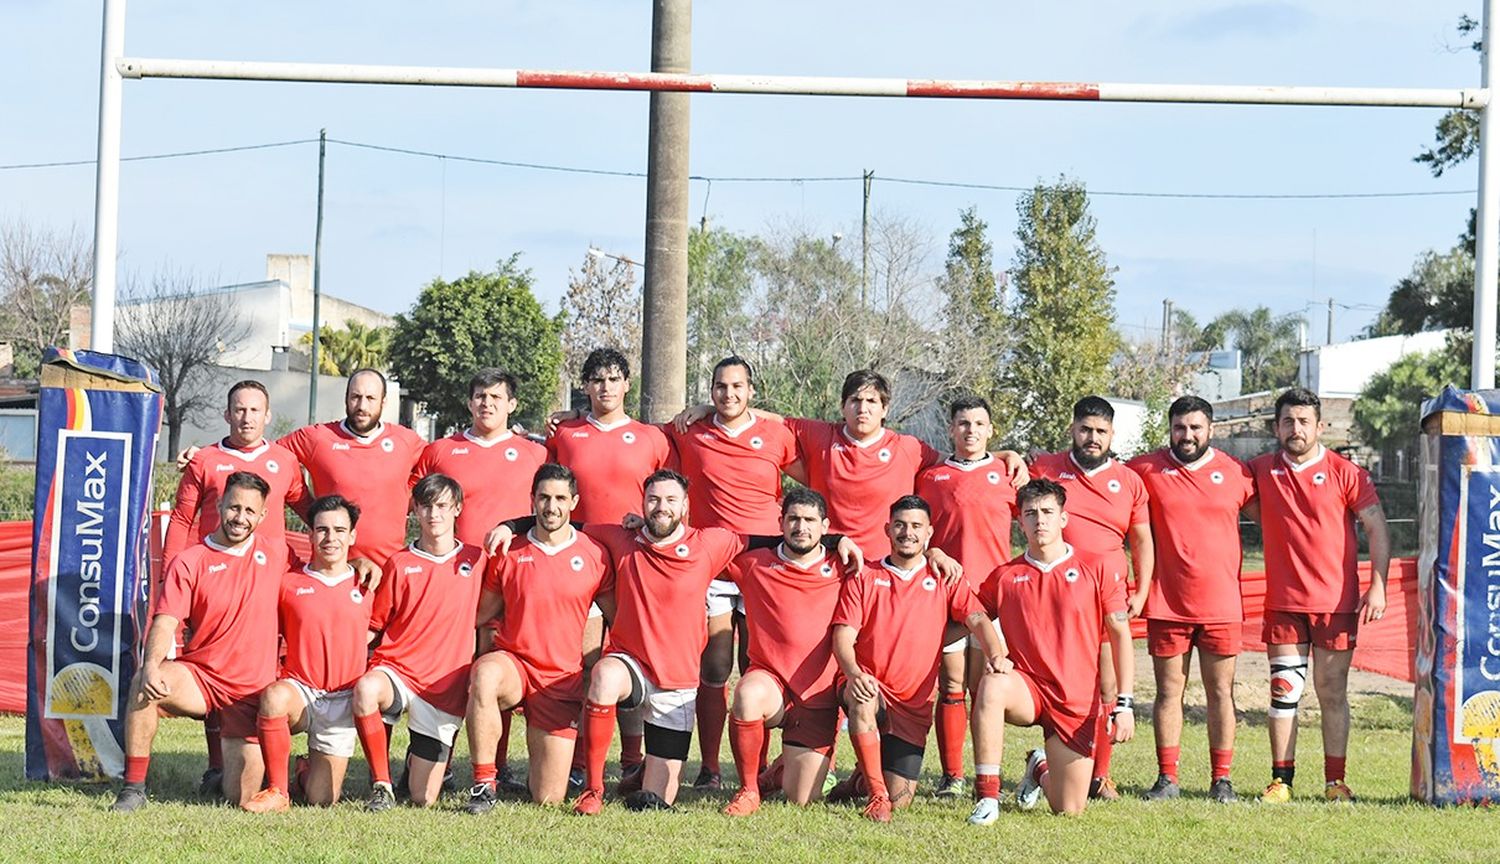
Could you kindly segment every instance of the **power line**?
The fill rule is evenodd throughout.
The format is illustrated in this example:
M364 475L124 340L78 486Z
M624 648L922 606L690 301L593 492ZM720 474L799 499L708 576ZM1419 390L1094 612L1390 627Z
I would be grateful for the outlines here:
M230 153L277 148L318 142L317 138L286 141L195 150L122 157L121 162L149 161ZM15 170L94 165L97 159L10 164L0 165L0 170Z

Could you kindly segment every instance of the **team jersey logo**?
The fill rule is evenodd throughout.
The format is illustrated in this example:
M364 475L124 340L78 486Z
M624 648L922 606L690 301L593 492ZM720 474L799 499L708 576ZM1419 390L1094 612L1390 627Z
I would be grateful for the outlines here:
M1327 478L1326 474L1323 472L1318 472L1313 475L1312 479L1313 485L1322 485L1326 482Z
M882 448L877 452L877 457L882 463L887 463L891 460L892 456L891 450L888 448Z
M675 547L674 551L677 556L681 558L687 558L690 553L689 545L685 544L680 544Z
M580 572L584 569L585 563L584 559L580 556L575 555L570 560L571 569L576 572Z
M253 554L253 558L256 564L261 565L265 565L267 562L267 557L264 552L260 550L256 550Z
M469 578L472 571L472 565L466 561L458 566L457 571L463 578Z
M922 580L921 587L928 592L935 590L937 583L936 578L929 576Z
M279 472L279 464L274 460L266 460L265 466L268 472L274 474Z
M625 444L631 444L635 442L636 438L635 432L627 431L622 434L621 439Z
M450 451L450 455L456 456L461 455L468 455L470 450L466 447L461 448L455 447Z
M1222 472L1218 471L1213 471L1209 476L1210 481L1215 484L1222 484L1224 481L1224 476Z
M1107 484L1108 490L1112 493L1119 493L1122 487L1120 482L1116 479L1111 479Z
M513 462L517 460L519 455L518 451L514 448L507 448L504 452L504 456L507 461L511 461Z
M1067 583L1074 583L1080 578L1080 571L1076 568L1070 568L1064 572L1064 578Z
M987 481L992 485L999 485L1001 477L998 472L991 471L986 476Z
M831 564L825 562L819 569L820 574L825 577L830 577L834 574L834 570Z
M352 602L356 604L362 603L364 596L358 587L352 588L349 595Z
M303 586L296 589L294 596L298 596L311 595L315 593L315 588L308 586Z
M381 441L380 446L383 451L387 453L393 452L394 448L394 441L389 438L386 438Z
M764 444L763 438L758 437L752 437L748 442L751 448L758 450L762 448Z

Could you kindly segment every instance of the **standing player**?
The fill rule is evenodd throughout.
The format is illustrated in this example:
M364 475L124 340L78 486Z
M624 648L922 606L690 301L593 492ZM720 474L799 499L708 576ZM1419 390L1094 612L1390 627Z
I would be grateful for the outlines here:
M950 433L954 453L943 462L921 472L916 479L916 494L932 505L933 544L959 560L972 588L976 590L996 567L1010 559L1011 524L1017 495L1005 465L987 451L993 430L989 406L980 396L965 396L950 403ZM957 799L964 794L963 752L968 725L964 694L973 691L986 660L976 644L960 631L958 637L943 648L935 726L943 776L933 795Z
M352 374L347 381L345 401L346 416L343 420L302 427L278 441L293 453L308 473L313 491L318 495L340 494L360 508L363 518L353 556L384 562L405 545L407 518L406 498L397 492L404 487L425 444L419 435L403 426L381 422L387 390L385 376L373 369L361 369Z
M531 486L535 525L503 554L492 558L486 574L477 617L481 626L498 616L500 624L494 636L494 650L473 662L466 716L471 755L475 753L473 786L466 810L477 815L492 810L496 801L496 763L483 761L478 756L496 752L495 743L502 733L502 718L523 704L526 711L529 783L532 800L545 805L563 801L584 697L582 639L591 603L613 612L614 575L606 549L569 523L578 499L573 473L561 465L546 464L536 471Z
M1070 517L1064 538L1082 558L1100 558L1109 574L1118 574L1123 581L1129 571L1122 546L1128 538L1137 589L1126 597L1131 618L1140 614L1148 596L1154 567L1154 554L1146 490L1138 475L1111 456L1114 409L1106 399L1089 395L1075 402L1070 432L1072 443L1070 451L1039 456L1032 465L1032 474L1059 482L1068 493ZM1118 790L1109 775L1113 741L1107 732L1108 712L1119 692L1109 641L1100 633L1099 683L1101 703L1094 743L1094 776L1090 786L1090 797L1110 800L1118 798Z
M305 776L299 782L308 804L332 807L339 799L347 763L354 752L356 740L351 701L353 684L365 672L373 597L361 590L348 558L359 516L358 508L340 496L326 496L313 502L308 514L313 563L287 571L281 582L278 620L286 651L280 678L261 693L256 724L268 785L241 806L251 812L282 812L290 807L289 770L292 734L307 732L310 756Z
M455 525L464 500L460 484L445 475L432 474L415 484L411 498L420 533L415 543L393 555L386 568L391 583L376 596L370 628L382 635L369 663L369 669L355 685L353 697L354 724L374 779L367 810L384 811L396 805L389 764L386 723L395 724L403 713L408 715L410 738L406 779L412 803L427 807L437 800L452 747L466 705L469 670L475 647L474 614L482 586L485 557L482 549L462 544L455 535Z
M1168 411L1171 446L1133 459L1127 464L1141 476L1148 493L1156 566L1144 612L1157 689L1152 715L1160 776L1145 796L1147 800L1165 800L1179 797L1178 770L1183 699L1192 652L1196 646L1206 693L1211 770L1210 798L1223 804L1237 800L1230 779L1236 719L1233 692L1236 658L1241 649L1243 612L1239 584L1241 549L1238 521L1240 510L1254 498L1254 484L1246 465L1210 446L1213 417L1212 406L1200 397L1184 396L1173 402Z
M134 812L146 803L145 782L160 714L201 718L216 710L223 721L223 792L233 805L248 799L262 786L263 764L254 738L259 692L276 678L276 597L286 560L286 543L269 545L253 533L264 518L270 485L256 474L240 471L226 477L218 508L219 525L212 534L177 556L169 565L162 594L149 629L142 664L134 680L125 720L125 782L111 809ZM185 623L192 637L182 654L168 660L179 628Z
M977 802L968 822L978 825L992 824L999 816L1000 772L1005 724L1043 727L1044 747L1031 752L1016 797L1021 809L1032 809L1044 792L1054 813L1077 814L1086 808L1091 782L1091 753L1102 707L1097 703L1097 655L1094 648L1101 627L1106 629L1113 647L1114 673L1123 691L1105 715L1104 733L1120 744L1132 739L1134 730L1133 697L1134 656L1122 575L1093 558L1081 556L1063 539L1069 518L1066 489L1051 480L1037 479L1019 490L1020 518L1028 549L1023 555L993 571L981 591L981 598L1008 638L1008 658L983 676L976 701L974 722Z
M821 544L827 529L826 506L819 494L802 486L788 491L781 505L781 543L773 549L759 549L741 554L730 565L728 574L740 588L750 635L750 667L736 685L730 729L731 748L742 785L723 812L735 816L748 816L760 807L759 779L768 728L782 727L784 744L782 788L790 802L804 806L819 797L830 765L839 723L830 627L842 588L835 564Z
M913 494L892 503L886 531L891 552L877 564L867 565L858 576L845 580L833 619L832 647L842 677L839 685L863 784L869 799L863 815L877 822L890 822L893 810L907 807L914 797L927 736L933 717L935 688L944 636L950 621L961 623L975 636L991 668L998 669L1004 653L1000 640L965 578L946 584L929 567L926 552L932 533L929 504ZM851 777L849 793L858 787Z
M1282 392L1275 404L1275 431L1281 449L1251 461L1263 531L1267 578L1266 608L1263 634L1271 669L1271 704L1268 721L1273 763L1272 780L1261 799L1268 804L1289 802L1295 773L1296 711L1304 689L1311 649L1313 680L1320 707L1324 749L1325 798L1349 803L1355 799L1344 779L1349 730L1348 675L1359 624L1378 620L1384 615L1390 547L1384 512L1367 472L1318 442L1324 428L1319 397L1301 387ZM1371 563L1371 585L1362 597L1358 588L1356 517L1367 534Z

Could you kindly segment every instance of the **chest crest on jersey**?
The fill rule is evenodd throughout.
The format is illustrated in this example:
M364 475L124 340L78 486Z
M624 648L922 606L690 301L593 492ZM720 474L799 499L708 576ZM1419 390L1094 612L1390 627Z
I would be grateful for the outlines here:
M1322 471L1313 474L1312 479L1313 484L1320 486L1326 482L1328 476Z
M938 581L932 576L928 576L921 581L921 587L925 590L930 592L935 590Z
M760 450L764 446L764 442L762 438L758 436L750 438L748 443L752 449Z
M507 448L504 452L504 458L508 461L514 462L518 459L519 453L515 448Z
M1114 493L1119 493L1122 487L1120 482L1116 479L1111 479L1106 485L1109 492Z
M630 431L626 431L621 436L622 443L628 444L633 444L636 439L636 434Z
M986 473L986 480L992 485L999 485L1001 478L1000 473L993 471Z
M584 559L580 556L573 556L570 560L570 567L575 572L581 572L585 565Z
M1222 484L1225 478L1222 472L1216 470L1210 473L1209 478L1212 483L1216 484Z
M389 438L385 438L380 442L380 447L384 452L389 453L393 452L395 447L394 441Z
M831 564L825 563L821 567L819 571L822 576L826 578L834 575L834 569Z
M1063 573L1065 581L1071 584L1076 582L1080 576L1080 571L1076 568L1069 568Z
M687 558L691 551L686 543L675 546L674 553L680 558Z
M267 562L267 557L264 552L260 550L256 550L253 554L253 559L257 565L265 565Z
M266 460L265 466L268 472L274 474L279 472L279 463L274 460Z
M892 457L892 451L888 448L881 448L877 453L877 458L883 463L888 463Z
M350 591L349 595L352 602L356 604L361 604L364 598L364 596L360 589L356 587Z
M460 576L466 578L470 577L472 570L472 565L467 562L458 565L457 570Z

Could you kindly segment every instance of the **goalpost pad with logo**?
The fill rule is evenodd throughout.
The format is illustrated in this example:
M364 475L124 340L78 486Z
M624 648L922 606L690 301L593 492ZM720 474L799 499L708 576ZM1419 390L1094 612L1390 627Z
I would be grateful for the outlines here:
M49 349L42 364L39 404L29 628L25 774L31 780L99 780L123 774L124 710L145 629L149 591L149 496L153 459L162 413L162 398L155 371L132 359L103 353Z

